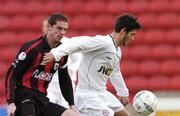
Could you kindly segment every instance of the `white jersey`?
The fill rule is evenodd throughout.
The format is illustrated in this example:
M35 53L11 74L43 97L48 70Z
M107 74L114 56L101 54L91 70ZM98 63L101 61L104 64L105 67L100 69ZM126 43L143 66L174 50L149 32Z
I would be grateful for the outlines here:
M61 45L56 48L51 50L51 52L57 61L58 61L62 58L60 57L70 54L80 52L82 52L82 58L79 69L78 78L79 79L77 89L87 90L100 91L106 90L106 83L109 78L116 90L118 95L121 96L128 96L129 94L128 90L123 79L122 74L121 74L119 65L122 54L120 48L117 48L113 39L110 35L104 36L98 35L94 37L85 36L75 37L71 39L68 40Z

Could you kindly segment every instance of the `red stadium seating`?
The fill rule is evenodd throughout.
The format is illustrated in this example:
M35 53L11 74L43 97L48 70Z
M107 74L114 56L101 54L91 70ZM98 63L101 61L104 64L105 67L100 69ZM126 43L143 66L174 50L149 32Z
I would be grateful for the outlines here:
M175 75L180 74L180 67L179 69L180 65L180 61L179 60L175 60L171 59L172 60L163 61L161 64L161 68L160 69L162 74L167 75Z
M144 32L143 36L144 36L141 41L143 42L141 43L148 44L161 44L166 42L165 39L165 34L163 33L166 33L162 30L158 29L154 29Z
M9 16L14 15L18 15L23 13L23 3L15 1L8 1L10 2L5 2L3 6L2 7L2 13L6 15L11 15Z
M151 75L156 75L160 73L160 63L158 61L152 60L146 60L146 61L139 63L138 62L137 72L138 74L143 75L148 75L146 76Z
M100 30L99 29L101 30L112 29L113 29L113 23L114 19L113 16L109 15L100 15L94 18L94 24L92 25L94 29Z
M38 34L33 32L28 32L30 31L26 32L23 32L18 35L17 36L17 40L16 41L19 46L26 42L30 41L36 38Z
M0 14L3 14L3 4L1 2L0 7Z
M168 43L173 45L174 44L178 44L180 41L180 32L179 34L180 30L180 29L176 28L169 30L164 34L166 34L165 37L165 41L168 42Z
M105 1L88 1L90 2L86 2L84 5L84 12L87 14L94 15L104 13L106 13L106 9L104 8L106 8Z
M152 51L151 54L153 58L158 60L158 59L162 60L165 59L169 59L173 58L173 54L174 48L173 46L166 44L168 45L164 44L160 44L156 46L155 45L152 49L151 47Z
M16 34L12 32L3 32L1 33L0 34L0 46L4 46L8 47L11 46L16 45L16 43L17 39L16 41L17 37Z
M175 27L178 25L178 21L177 14L173 13L163 13L165 14L160 14L157 18L156 23L157 21L156 25L157 27L162 28L169 28L167 29Z
M171 0L170 2L169 9L172 13L173 12L179 13L180 11L180 4L179 6L180 2L179 0Z
M0 86L1 84L0 89L0 96L1 96L5 94L5 87L3 86L4 84L4 79L0 79Z
M149 79L148 84L149 90L169 90L169 86L170 78L166 76L160 75L157 75L153 76Z
M128 9L129 12L134 14L147 13L147 8L148 2L147 2L143 0L139 0L137 1L133 1L131 2L127 5Z
M126 54L128 54L128 57L135 60L143 60L151 58L151 46L141 45L136 45L138 46L133 46L128 48L128 50Z
M121 65L121 70L123 74L123 75L127 76L132 75L136 75L137 73L137 68L139 64L137 63L139 62L133 61L125 60L127 61L123 61Z
M32 2L28 2L23 6L23 10L24 14L29 15L35 15L43 13L43 9L44 11L43 6L44 8L43 3L36 1L30 1Z
M0 67L1 71L0 76L0 80L4 79L8 69L10 67L10 63L0 62ZM0 60L1 61L2 61L1 57Z
M0 16L0 23L1 21L0 32L2 30L3 31L8 29L9 27L9 18L5 16ZM1 6L0 5L0 7L1 7Z
M31 18L25 15L22 15L18 16L20 15L16 16L10 20L10 29L14 30L15 31L21 31L28 30L28 27L30 23L30 22L29 18Z
M149 12L157 13L161 13L169 11L169 6L170 2L167 0L153 0L149 2L148 1L148 6L147 7Z
M1 97L0 95L0 104L6 104L6 98L3 94Z
M170 79L168 87L172 90L176 90L179 91L180 89L180 83L179 85L180 79L180 75L174 75L176 76L172 76Z
M1 61L6 62L6 63L14 61L17 53L19 51L19 47L7 47L9 48L5 48L1 49Z
M42 29L43 21L48 18L47 16L43 15L36 15L32 17L31 16L31 21L29 26L29 30L40 32L42 31Z
M148 80L147 78L143 76L134 75L132 76L127 79L125 79L126 81L127 87L129 88L130 92L134 92L139 91L143 89L147 89L147 84L148 86L147 82L148 83L147 79Z
M128 47L121 47L121 49L123 53L122 60L125 60L123 59L127 60L131 59L129 60L133 59L130 57L130 52L129 52L131 49L131 47L126 48Z
M157 18L155 14L151 13L144 13L146 14L142 14L138 16L139 23L140 22L142 23L140 24L144 27L142 28L156 28L156 19L157 21L156 17Z
M4 81L4 79L0 79L0 85L1 83L0 90L0 99L1 99L1 96L4 96L5 92ZM2 99L3 101L0 100L0 103L0 104L4 102L4 99Z
M122 1L117 1L119 0L115 1L109 1L111 2L107 4L107 8L105 9L110 13L108 14L113 14L117 15L118 13L118 15L124 12L128 12L127 6L129 5L125 2L121 0Z
M173 52L173 57L179 59L180 59L180 46L178 45L174 47Z
M79 30L87 30L92 28L93 22L92 17L87 15L81 15L71 18L73 19L70 23L70 29Z
M65 2L63 10L65 14L68 14L72 16L73 15L82 14L84 11L84 4L81 2L74 1L70 1L66 3Z
M48 1L48 2L44 4L44 11L46 14L50 14L56 12L63 12L63 7L64 9L63 5L64 6L61 2L55 1Z
M177 26L180 27L180 16L178 14L177 17Z

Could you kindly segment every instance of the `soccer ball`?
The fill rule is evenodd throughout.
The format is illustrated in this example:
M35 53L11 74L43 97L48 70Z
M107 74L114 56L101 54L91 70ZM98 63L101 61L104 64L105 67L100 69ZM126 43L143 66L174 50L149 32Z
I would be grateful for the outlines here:
M157 104L157 98L152 92L145 90L138 92L135 96L133 100L133 106L136 111L140 114L147 115L149 115L155 111Z

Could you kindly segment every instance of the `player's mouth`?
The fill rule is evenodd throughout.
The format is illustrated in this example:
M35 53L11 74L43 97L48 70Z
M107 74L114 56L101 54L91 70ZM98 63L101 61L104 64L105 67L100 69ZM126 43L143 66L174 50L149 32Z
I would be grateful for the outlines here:
M60 39L64 36L57 36L58 39Z

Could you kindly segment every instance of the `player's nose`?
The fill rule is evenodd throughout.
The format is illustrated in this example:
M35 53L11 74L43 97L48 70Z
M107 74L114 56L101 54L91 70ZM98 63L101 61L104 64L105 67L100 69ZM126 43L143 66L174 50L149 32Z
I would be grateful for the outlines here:
M131 37L131 40L134 41L134 37Z

